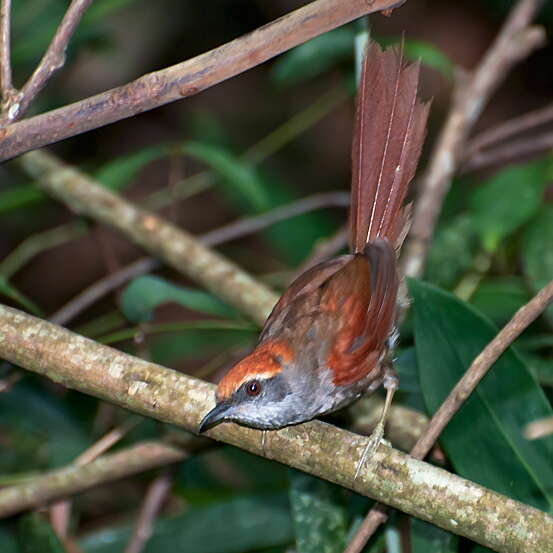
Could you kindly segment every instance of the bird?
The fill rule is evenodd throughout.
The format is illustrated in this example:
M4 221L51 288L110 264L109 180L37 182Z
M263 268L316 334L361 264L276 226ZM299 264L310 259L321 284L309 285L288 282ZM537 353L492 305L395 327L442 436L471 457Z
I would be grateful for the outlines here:
M418 97L420 62L406 63L401 46L383 50L373 41L367 46L359 84L352 149L352 173L350 219L350 252L322 262L304 272L287 289L269 315L253 351L230 369L218 384L215 407L206 414L199 426L200 434L225 420L263 430L272 430L305 422L347 406L361 396L372 393L383 385L386 389L385 405L373 435L379 444L383 435L385 419L398 383L393 370L393 349L398 333L396 327L399 278L396 258L409 225L408 207L405 203L409 185L415 174L425 136L430 102L423 103Z

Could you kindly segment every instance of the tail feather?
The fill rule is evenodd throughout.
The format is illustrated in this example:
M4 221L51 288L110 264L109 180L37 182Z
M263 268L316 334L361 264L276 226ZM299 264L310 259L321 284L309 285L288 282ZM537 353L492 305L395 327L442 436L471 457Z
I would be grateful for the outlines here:
M414 175L424 139L426 122L429 106L418 101L417 94L420 67L418 63L408 65L404 63L402 53L394 49L383 51L373 42L365 59L360 85L352 156L353 160L352 183L351 230L352 249L356 253L363 252L367 242L379 237L386 238L394 245L403 226L403 204L410 182Z

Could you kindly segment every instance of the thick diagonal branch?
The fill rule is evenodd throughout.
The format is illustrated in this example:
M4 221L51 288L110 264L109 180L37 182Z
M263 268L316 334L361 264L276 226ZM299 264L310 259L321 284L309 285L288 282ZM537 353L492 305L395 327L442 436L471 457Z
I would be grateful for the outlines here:
M388 504L501 552L512 553L528 550L538 553L549 552L553 537L553 519L545 513L508 498L383 445L356 479L355 475L367 444L368 438L316 421L277 431L263 432L226 423L210 431L209 436L310 473ZM63 385L92 395L145 415L195 431L202 417L213 405L214 386L165 368L128 355L11 308L0 306L0 356L25 368L46 376ZM10 489L0 491L0 504L13 493Z
M405 0L317 0L246 35L184 62L143 76L130 83L47 113L8 126L0 131L0 161L9 159L27 151L94 129L195 94L251 68L312 38L367 14L389 9L400 6Z

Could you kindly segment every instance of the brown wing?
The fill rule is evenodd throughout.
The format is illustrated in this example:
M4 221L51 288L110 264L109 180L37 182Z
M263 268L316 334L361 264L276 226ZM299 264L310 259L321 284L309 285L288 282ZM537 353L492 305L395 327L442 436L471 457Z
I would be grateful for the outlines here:
M353 258L351 255L344 255L320 263L301 274L290 286L282 296L270 314L260 335L259 344L281 332L287 327L294 324L294 320L300 315L305 317L311 314L308 304L313 304L313 309L317 308L320 289L329 279ZM302 309L296 309L301 301Z
M386 351L386 342L393 329L395 314L398 283L394 250L387 240L378 239L368 244L363 255L358 255L330 280L321 299L321 303L331 307L336 306L340 323L328 355L327 364L334 374L334 384L339 385L347 385L362 379L377 366L382 353Z

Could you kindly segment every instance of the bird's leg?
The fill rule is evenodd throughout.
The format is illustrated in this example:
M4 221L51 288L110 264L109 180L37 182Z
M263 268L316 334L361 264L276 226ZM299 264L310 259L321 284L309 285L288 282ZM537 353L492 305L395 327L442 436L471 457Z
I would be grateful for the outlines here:
M396 371L390 358L386 358L383 363L384 374L383 381L383 386L386 391L385 403L378 422L375 428L371 434L368 442L362 454L355 473L354 480L356 480L362 468L368 459L372 458L378 447L383 440L385 424L392 401L394 395L399 385L399 379Z

